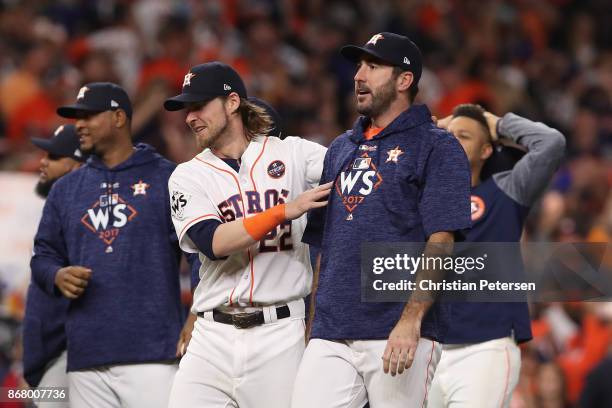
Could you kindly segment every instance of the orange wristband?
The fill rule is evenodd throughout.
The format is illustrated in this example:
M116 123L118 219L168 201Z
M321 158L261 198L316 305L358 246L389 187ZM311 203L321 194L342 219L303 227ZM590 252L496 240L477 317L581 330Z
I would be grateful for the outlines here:
M267 210L252 217L243 219L243 224L248 234L256 241L261 240L267 233L286 220L285 213L285 204L279 204Z

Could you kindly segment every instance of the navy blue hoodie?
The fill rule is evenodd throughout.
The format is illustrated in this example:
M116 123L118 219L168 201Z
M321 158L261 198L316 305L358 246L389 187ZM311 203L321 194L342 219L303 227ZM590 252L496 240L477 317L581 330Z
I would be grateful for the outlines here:
M58 268L70 265L79 265L92 269L92 276L83 295L69 304L66 325L68 356L68 371L91 368L106 365L172 360L183 321L179 284L179 265L180 253L170 216L167 182L176 165L158 155L149 145L139 144L130 158L117 166L109 169L96 157L92 157L85 166L68 174L55 183L47 199L34 244L34 255L31 261L32 276L35 282L49 294L61 295L53 283Z
M386 339L401 315L405 302L361 302L361 242L425 242L433 233L441 231L458 231L470 226L470 176L468 159L459 143L451 134L434 126L428 108L423 105L414 105L402 113L376 136L367 141L363 134L370 122L364 117L359 118L354 128L334 140L326 154L321 183L335 182L326 207L310 212L303 241L321 248L321 267L315 301L315 313L312 329L312 337L326 339ZM438 341L443 339L448 322L448 310L437 302L425 316L421 328L421 335Z
M30 282L26 298L26 311L23 323L23 376L30 386L35 387L39 384L48 363L59 356L66 348L66 337L64 329L65 317L69 304L68 299L48 295L34 282Z

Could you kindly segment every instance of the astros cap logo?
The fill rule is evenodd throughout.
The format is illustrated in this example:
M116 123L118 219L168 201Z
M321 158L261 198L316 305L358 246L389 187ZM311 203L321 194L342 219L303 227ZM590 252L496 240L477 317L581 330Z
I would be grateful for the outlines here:
M64 129L64 125L60 125L56 130L55 129L54 136L58 136L58 134L60 134Z
M77 100L81 99L85 97L85 93L90 90L89 89L89 88L85 86L82 86L79 91L77 96Z
M381 39L384 39L384 36L380 34L375 34L375 35L371 37L371 39L365 44L371 44L376 45L377 41Z
M196 75L194 73L188 72L184 77L184 81L182 87L189 86L192 84L190 83L191 79Z

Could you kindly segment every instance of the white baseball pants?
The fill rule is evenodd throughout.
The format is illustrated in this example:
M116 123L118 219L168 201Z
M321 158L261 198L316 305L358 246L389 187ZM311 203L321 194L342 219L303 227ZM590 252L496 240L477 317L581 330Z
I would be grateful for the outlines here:
M430 393L428 408L488 408L493 407L508 408L512 393L518 382L519 378L521 362L520 350L511 336L480 343L459 345L444 345L441 359L437 368Z
M121 365L115 365L93 369L68 372L70 390L69 395L71 408L139 408L143 407L154 408L167 408L170 389L178 366L174 361L170 363L152 363Z
M339 341L332 341L313 339L308 344L297 375L291 408L362 408L368 401L371 408L400 408L425 407L429 389L441 351L439 343L421 337L412 366L401 374L393 376L384 373L382 357L386 346L387 340Z
M69 386L68 377L66 372L67 364L67 352L64 350L56 359L50 362L47 367L38 386L39 388L52 387L57 387L68 388ZM39 404L38 407L49 408L69 408L69 402L47 402Z
M231 325L213 321L210 313L206 313L204 317L198 317L186 354L182 359L172 388L169 407L174 408L285 408L289 407L296 372L304 350L304 306L301 300L301 313L290 303L291 317L277 320L275 311L271 316L269 311L265 311L267 323L246 329L238 329Z

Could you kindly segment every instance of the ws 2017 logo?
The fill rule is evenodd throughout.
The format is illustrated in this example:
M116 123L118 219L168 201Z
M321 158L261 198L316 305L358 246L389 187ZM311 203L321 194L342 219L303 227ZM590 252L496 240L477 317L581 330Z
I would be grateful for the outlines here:
M108 253L112 252L112 243L119 235L121 228L136 217L138 212L117 194L101 195L99 199L87 210L86 214L82 216L81 221L90 231L94 233L107 245L106 252Z

